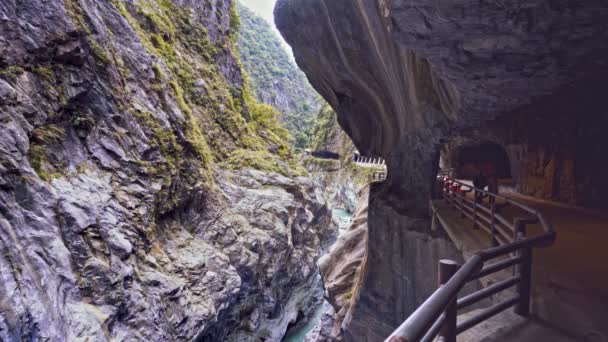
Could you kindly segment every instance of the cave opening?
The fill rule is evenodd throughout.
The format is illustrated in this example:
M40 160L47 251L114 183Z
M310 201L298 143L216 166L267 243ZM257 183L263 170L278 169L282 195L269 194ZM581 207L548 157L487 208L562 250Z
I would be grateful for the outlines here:
M440 161L440 165L442 169L453 169L456 177L469 180L474 178L479 173L489 176L494 176L502 180L510 180L512 176L511 171L511 163L508 154L504 147L497 143L489 141L461 144L452 145L448 143L443 149Z

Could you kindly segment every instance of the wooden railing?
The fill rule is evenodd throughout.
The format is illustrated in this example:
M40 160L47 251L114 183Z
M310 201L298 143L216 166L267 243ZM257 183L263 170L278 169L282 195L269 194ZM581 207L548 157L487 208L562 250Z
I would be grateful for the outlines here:
M459 211L461 215L472 220L474 225L485 229L492 237L492 246L477 253L461 266L450 260L440 260L439 265L439 288L416 310L412 313L402 325L389 336L386 341L393 342L432 341L439 337L445 342L455 342L457 335L513 306L515 313L524 316L529 315L532 271L532 248L547 247L554 242L556 235L552 227L539 212L523 204L505 197L476 188L451 178L451 175L442 174L437 178L442 186L443 196L448 203ZM512 287L516 288L515 294L509 298L494 305L461 322L457 322L457 311ZM510 267L514 267L513 275L492 285L460 298L457 293L468 283L496 273ZM529 214L529 217L517 217L511 223L497 212L497 200L519 207ZM540 223L544 232L530 237L525 229L527 224ZM479 194L488 197L488 206L477 200ZM473 200L467 197L467 193L473 193Z

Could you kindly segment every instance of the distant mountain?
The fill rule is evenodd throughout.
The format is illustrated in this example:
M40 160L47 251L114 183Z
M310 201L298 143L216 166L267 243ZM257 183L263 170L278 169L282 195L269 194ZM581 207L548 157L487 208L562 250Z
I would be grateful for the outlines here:
M297 67L283 47L280 38L268 22L241 3L237 6L241 21L238 45L241 59L244 69L249 76L249 81L257 99L276 108L281 112L284 125L295 139L295 147L304 148L310 141L310 134L314 119L321 105L322 100L310 85L303 72Z

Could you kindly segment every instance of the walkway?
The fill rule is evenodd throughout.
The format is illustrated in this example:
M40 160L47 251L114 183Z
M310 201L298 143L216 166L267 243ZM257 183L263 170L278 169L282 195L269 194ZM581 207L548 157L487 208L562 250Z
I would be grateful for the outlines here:
M552 222L558 237L553 247L536 251L533 269L535 288L533 310L540 317L559 326L566 331L574 332L585 337L585 341L608 341L608 214L590 210L570 207L560 204L537 200L526 196L512 194L508 196L529 205L540 211ZM511 218L518 214L517 208L505 207L502 214Z
M564 334L559 334L563 340L567 340L567 335L575 335L577 339L591 342L608 341L608 245L608 214L590 210L575 208L539 200L516 194L508 194L507 196L532 207L541 212L554 225L558 238L550 248L534 249L533 282L534 290L532 311L539 320L519 323L529 328L517 329L519 334L528 334L529 340L546 341L559 340L541 336L551 330L561 330ZM456 210L436 200L434 204L440 215L452 225L450 236L467 257L478 250L489 247L489 236L481 229L473 229L471 221L460 219ZM513 206L507 206L501 210L501 215L510 220L517 216L524 216L522 210ZM480 327L461 334L461 340L479 340ZM505 341L525 341L524 335L512 336L513 332L505 335ZM498 326L499 321L509 321L512 326L511 318L498 316L494 321L494 327ZM529 226L530 233L540 232L540 225ZM489 285L494 281L490 278L484 285ZM501 341L501 339L488 339L492 341ZM483 324L493 324L491 320Z

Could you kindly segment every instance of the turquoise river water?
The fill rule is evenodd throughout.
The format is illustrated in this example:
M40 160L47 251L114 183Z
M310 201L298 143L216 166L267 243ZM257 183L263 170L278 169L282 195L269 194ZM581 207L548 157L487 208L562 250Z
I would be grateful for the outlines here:
M282 342L303 342L306 335L307 334L314 329L314 328L319 322L322 316L325 301L322 301L314 310L312 315L308 321L293 331L289 332L283 339ZM333 208L332 213L333 217L339 222L339 226L340 230L347 229L350 223L352 218L352 214L347 211L343 209L337 209Z

